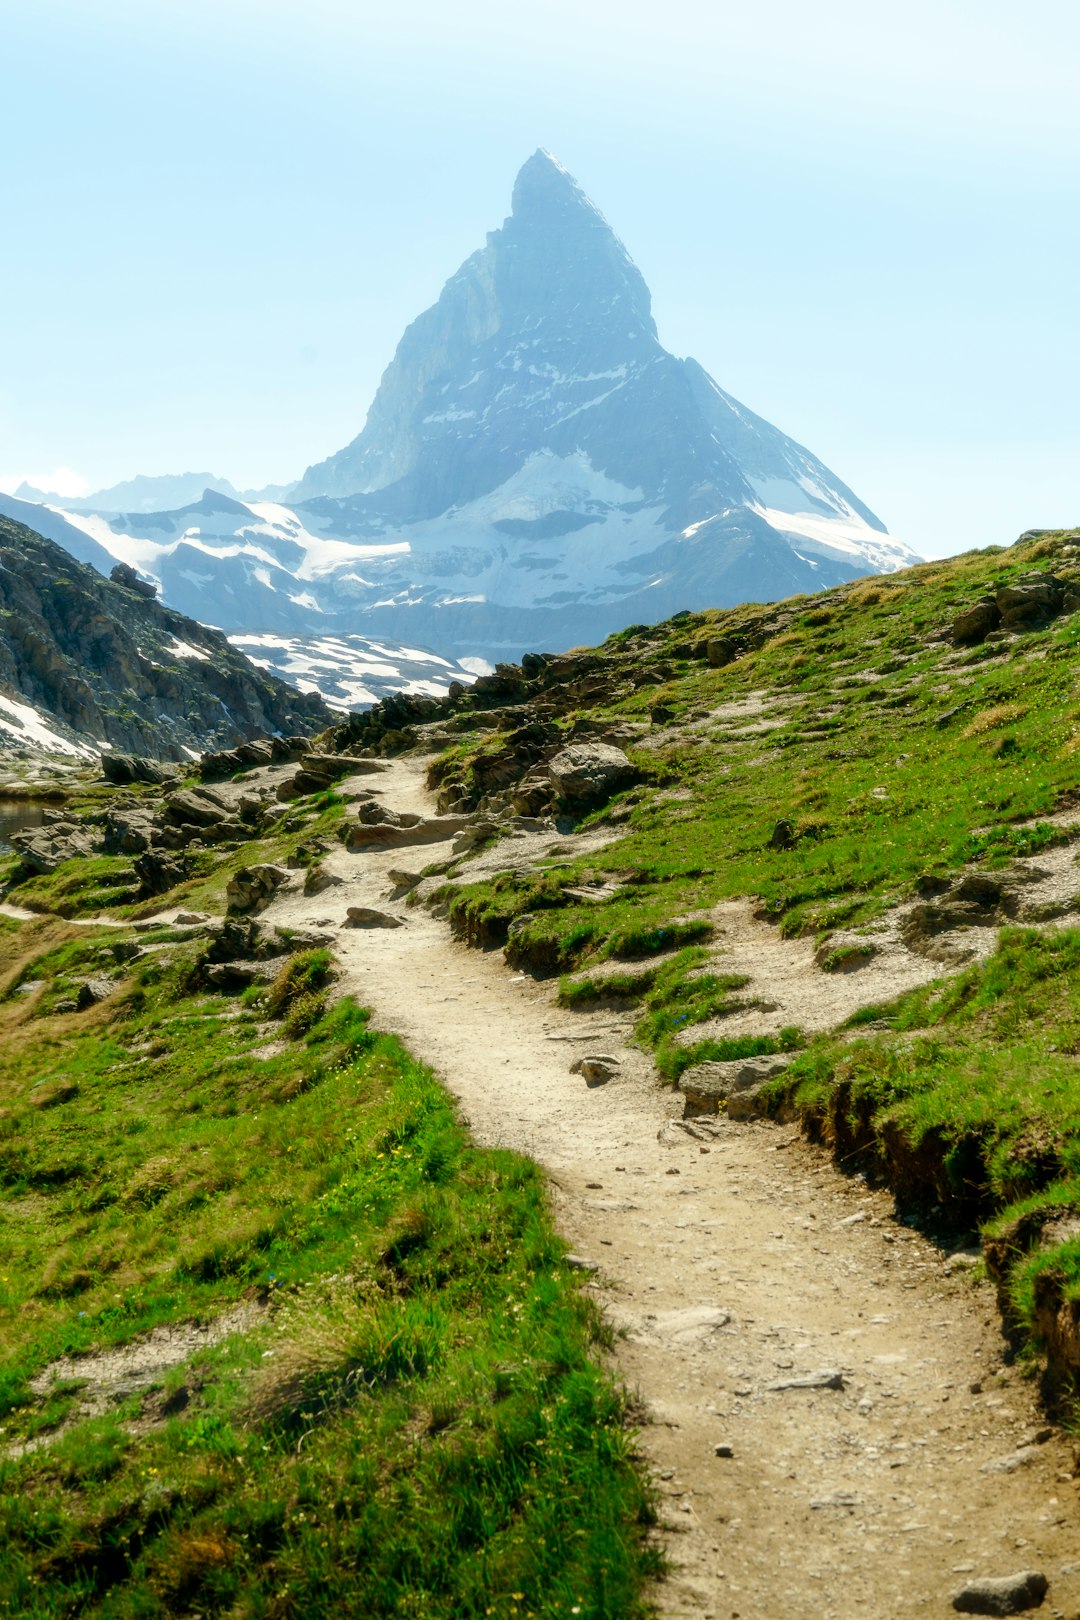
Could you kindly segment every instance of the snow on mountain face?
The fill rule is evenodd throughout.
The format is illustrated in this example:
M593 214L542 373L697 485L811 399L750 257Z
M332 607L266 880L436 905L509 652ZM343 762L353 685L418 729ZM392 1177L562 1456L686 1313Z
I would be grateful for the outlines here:
M228 639L254 663L307 692L319 693L331 708L344 711L368 707L391 693L401 691L435 697L445 695L454 680L468 685L476 673L426 650L379 643L362 636L344 634L315 637L291 637L262 633L231 635Z
M362 636L422 643L449 655L517 656L525 647L556 648L600 638L629 622L655 620L680 609L774 598L905 565L915 557L818 458L726 394L695 361L672 356L659 343L644 279L603 217L557 160L538 151L518 174L510 217L446 284L438 301L408 327L381 382L362 433L344 449L308 471L283 504L213 492L169 512L63 514L99 546L160 581L165 601L232 634L258 632L290 641L294 676L315 681L326 657L314 643ZM354 676L326 671L332 699L366 682L362 668Z

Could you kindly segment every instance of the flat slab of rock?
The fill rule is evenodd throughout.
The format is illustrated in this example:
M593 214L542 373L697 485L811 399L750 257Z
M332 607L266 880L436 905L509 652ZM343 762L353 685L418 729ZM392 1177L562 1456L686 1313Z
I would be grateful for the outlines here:
M345 846L352 851L371 849L393 849L449 841L470 824L468 818L451 816L420 819L415 825L407 826L388 824L358 825L350 828L345 839Z
M731 1119L746 1119L755 1117L758 1111L756 1099L767 1081L783 1071L793 1060L793 1054L772 1054L722 1062L708 1062L696 1065L684 1071L678 1085L684 1097L684 1118L707 1114L718 1114L723 1107Z
M995 1616L1009 1616L1026 1612L1041 1606L1049 1586L1047 1578L1041 1572L1022 1572L1004 1577L982 1577L971 1581L954 1597L952 1605L955 1611L962 1613Z
M841 1390L845 1387L842 1373L836 1370L825 1369L815 1373L774 1382L767 1386L768 1392L777 1393L792 1390Z
M348 907L345 926L353 928L396 928L403 925L400 919L374 908L358 906Z

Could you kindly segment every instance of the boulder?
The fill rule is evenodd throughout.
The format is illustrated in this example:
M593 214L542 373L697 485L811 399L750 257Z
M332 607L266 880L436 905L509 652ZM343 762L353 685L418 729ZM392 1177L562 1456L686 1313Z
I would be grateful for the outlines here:
M569 805L583 806L602 803L615 792L630 785L638 779L638 772L623 750L611 744L597 743L574 743L557 753L547 764L548 774L560 798Z
M580 1074L588 1086L592 1087L604 1084L617 1076L621 1061L614 1056L597 1054L584 1056L578 1059L571 1065L570 1072Z
M766 1082L784 1070L793 1060L793 1054L773 1054L726 1061L701 1063L686 1070L678 1083L684 1097L684 1118L719 1113L723 1106L731 1119L750 1119L758 1113L757 1099Z
M167 822L177 826L209 827L225 819L232 818L232 802L211 788L201 787L196 789L179 790L168 795L165 800L164 817Z
M994 598L987 596L980 599L969 607L961 611L954 619L952 628L954 640L963 644L973 644L981 642L988 633L998 628L1001 622L1001 613Z
M76 1010L83 1011L105 1000L111 993L114 987L112 980L105 978L91 978L80 984L76 993L75 1002Z
M158 586L151 581L141 578L128 563L118 562L111 571L109 577L112 582L134 592L145 599L152 600L157 596Z
M308 752L302 755L300 762L303 769L328 777L332 780L345 775L362 774L377 774L387 770L385 762L340 754L317 752Z
M736 644L727 637L717 637L708 639L705 645L705 652L706 660L710 667L718 668L726 666L739 657L739 650Z
M185 880L186 873L184 866L180 861L156 849L151 849L136 857L133 863L135 874L139 881L141 897L146 898L164 894Z
M154 785L175 780L178 774L178 767L136 756L117 754L102 754L101 767L106 780L115 785L128 785L134 783L145 783Z
M314 896L342 883L343 879L320 864L308 868L303 887L304 896Z
M122 853L139 854L149 849L153 841L154 828L153 813L147 806L111 808L106 815L104 827L104 849L107 854L118 854Z
M237 992L255 984L267 984L273 981L281 965L288 959L285 955L260 961L244 960L207 964L203 970L205 979L210 985L223 990Z
M226 892L228 913L254 914L264 909L272 900L278 889L289 881L290 875L286 868L266 863L238 869L229 881Z
M60 822L47 827L13 833L10 841L20 858L22 877L51 873L66 860L93 855L95 848L94 840L89 830L76 823Z

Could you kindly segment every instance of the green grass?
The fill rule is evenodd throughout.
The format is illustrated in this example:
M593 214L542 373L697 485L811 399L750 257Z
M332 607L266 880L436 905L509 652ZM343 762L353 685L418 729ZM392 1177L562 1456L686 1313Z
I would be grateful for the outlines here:
M117 936L45 919L3 933L7 977L0 998L0 1613L24 1616L417 1616L640 1616L642 1578L657 1566L647 1540L652 1507L634 1466L628 1405L602 1366L604 1330L553 1234L540 1173L517 1155L474 1148L435 1078L348 1000L328 1004L326 953L302 953L255 999L193 992L195 946L161 930L138 937L148 954L117 968L114 995L83 1014L56 1013L57 988L96 971ZM165 1357L147 1384L118 1389L93 1413L78 1358L242 1308L246 1325L219 1342ZM62 1356L76 1363L35 1393L30 1385ZM16 985L45 980L27 996Z
M929 876L951 873L974 861L997 870L1019 855L1037 853L1065 836L1045 818L1074 790L1080 741L1080 615L1069 615L1013 643L958 650L940 636L958 609L991 587L1037 567L1077 573L1059 534L1004 551L974 554L831 590L825 597L701 614L636 636L613 637L599 653L610 674L610 695L596 707L567 711L562 724L641 721L662 701L689 730L667 743L629 748L646 777L609 846L539 875L500 875L445 892L456 927L466 937L505 938L517 918L530 914L511 938L515 960L563 973L619 953L619 940L655 938L732 897L751 896L788 937L871 920ZM627 873L634 878L603 904L584 903L568 893L590 875ZM719 633L747 648L737 661L719 670L685 654ZM470 746L490 752L508 744L499 736L458 743L446 770L467 774ZM665 685L636 688L628 678L643 657L666 673ZM789 848L769 847L779 820L791 822L796 838ZM722 707L750 700L765 708L726 716Z

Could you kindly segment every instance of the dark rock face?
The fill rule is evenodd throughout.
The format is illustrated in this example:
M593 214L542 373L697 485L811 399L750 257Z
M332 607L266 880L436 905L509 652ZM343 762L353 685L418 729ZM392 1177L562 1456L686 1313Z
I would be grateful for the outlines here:
M160 606L143 580L119 567L109 581L49 540L21 524L0 516L0 689L36 711L44 724L91 747L129 757L109 763L113 779L153 779L146 759L181 760L208 746L230 746L266 733L316 731L332 718L320 699L303 694L262 672L215 631ZM19 741L20 725L0 713L6 742Z

